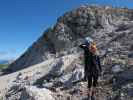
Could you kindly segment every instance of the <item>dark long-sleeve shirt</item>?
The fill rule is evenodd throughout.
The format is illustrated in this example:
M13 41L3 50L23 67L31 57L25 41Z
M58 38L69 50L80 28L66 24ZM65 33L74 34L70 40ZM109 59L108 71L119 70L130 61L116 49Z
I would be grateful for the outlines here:
M88 47L84 44L80 44L82 45L78 46L84 50L85 66L85 73L86 71L88 75L88 73L90 74L94 73L93 74L99 73L99 70L101 73L102 70L99 56L97 55L95 55L91 52L90 51Z

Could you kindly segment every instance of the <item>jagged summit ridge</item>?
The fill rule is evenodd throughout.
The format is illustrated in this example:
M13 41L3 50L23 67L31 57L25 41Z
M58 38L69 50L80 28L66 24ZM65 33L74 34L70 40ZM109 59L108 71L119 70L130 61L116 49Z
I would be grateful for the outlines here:
M47 59L57 56L56 57L70 53L77 52L77 49L73 48L78 46L79 40L86 36L91 36L98 42L97 38L98 39L101 36L103 32L107 32L110 33L116 30L120 31L119 30L118 27L123 27L123 23L124 23L126 27L125 21L126 22L133 20L133 10L131 10L124 8L117 8L107 7L93 6L89 6L83 5L85 6L82 6L69 12L67 12L62 16L57 19L57 23L54 26L54 27L47 29L39 39L35 42L33 44L24 54L13 63L10 66L9 72L13 72L27 67L32 65L37 64L46 60Z

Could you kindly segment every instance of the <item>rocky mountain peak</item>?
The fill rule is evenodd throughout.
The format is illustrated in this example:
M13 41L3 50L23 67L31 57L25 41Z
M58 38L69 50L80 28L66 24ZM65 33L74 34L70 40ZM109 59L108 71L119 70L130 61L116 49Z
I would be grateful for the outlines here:
M133 38L133 10L125 8L113 8L108 6L104 6L106 7L84 5L71 11L67 12L57 19L57 23L52 27L47 29L37 41L33 43L23 55L13 63L10 66L8 70L10 74L6 75L0 77L0 99L3 98L3 100L88 100L87 93L87 82L83 81L84 73L84 67L82 50L78 46L82 41L84 37L89 36L93 38L96 42L99 51L102 68L103 70L99 80L99 85L96 91L96 97L100 100L133 100Z
M118 32L123 30L127 30L127 29L132 27L133 14L133 10L132 10L125 8L114 8L107 6L102 7L98 6L94 6L82 5L81 7L74 9L71 11L67 12L62 16L57 19L57 23L52 27L47 29L43 34L37 41L33 43L31 47L29 47L27 51L19 58L13 63L10 66L9 72L13 72L39 63L44 61L52 57L57 57L75 52L79 51L78 50L77 48L80 42L84 37L88 36L92 37L96 41L99 46L99 48L104 48L103 44L102 46L103 40L105 42L104 45L106 46L106 41L110 42L112 37L115 37L116 31ZM118 34L123 37L123 36L127 35L125 31L125 34L123 34L117 33ZM104 38L106 37L108 37L109 38ZM102 41L102 42L98 42L101 41Z

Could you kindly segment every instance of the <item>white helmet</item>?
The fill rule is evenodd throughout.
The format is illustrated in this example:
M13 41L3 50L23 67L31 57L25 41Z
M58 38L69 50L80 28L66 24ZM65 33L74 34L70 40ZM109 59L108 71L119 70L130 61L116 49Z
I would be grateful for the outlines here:
M93 39L89 37L85 37L85 43L89 44L93 42Z

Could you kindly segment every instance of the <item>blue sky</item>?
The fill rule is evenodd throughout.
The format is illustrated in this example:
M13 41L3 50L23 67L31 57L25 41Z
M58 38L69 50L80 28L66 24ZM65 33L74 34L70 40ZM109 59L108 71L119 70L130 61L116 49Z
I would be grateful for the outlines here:
M27 48L35 41L37 40L37 39L42 33L45 29L56 23L56 19L64 13L83 4L89 4L108 5L112 5L118 7L124 7L133 8L133 0L0 0L0 60L3 59L10 59L19 57L22 53L24 53Z

